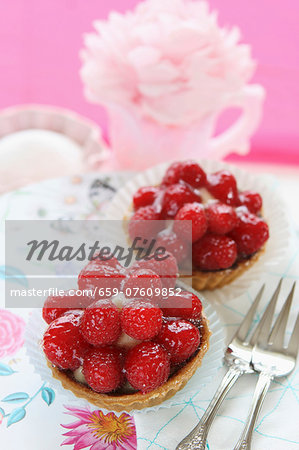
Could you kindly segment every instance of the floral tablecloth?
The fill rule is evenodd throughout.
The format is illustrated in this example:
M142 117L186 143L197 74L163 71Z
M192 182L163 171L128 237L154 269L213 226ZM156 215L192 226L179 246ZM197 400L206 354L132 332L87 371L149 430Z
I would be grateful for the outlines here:
M89 408L68 402L49 385L43 382L29 363L23 345L24 330L31 311L27 309L5 310L4 305L4 251L1 251L0 275L0 448L6 450L54 450L62 447L69 450L92 449L160 449L173 450L177 444L196 424L209 402L226 368L220 367L216 378L191 398L176 402L175 396L172 408L161 408L157 412L139 413L132 416L126 414L117 415L99 410L91 405ZM48 181L6 194L0 198L0 237L2 250L4 245L4 219L101 218L105 206L117 188L121 186L131 174L125 173L112 174L95 174ZM272 384L254 432L253 449L260 450L298 449L299 443L298 421L299 413L299 365L289 377L275 380ZM209 435L208 448L212 450L227 450L233 447L242 429L257 378L254 374L243 377L230 393L221 408ZM299 249L295 223L292 243L287 260L278 270L261 274L261 279L242 296L226 304L215 305L229 338L239 324L250 305L262 281L267 281L267 293L272 292L280 277L284 277L283 292L287 292L293 281L299 279ZM298 198L299 188L296 181L291 185L288 178L283 186L288 200ZM299 306L299 291L297 290L292 321ZM280 185L273 182L273 196Z

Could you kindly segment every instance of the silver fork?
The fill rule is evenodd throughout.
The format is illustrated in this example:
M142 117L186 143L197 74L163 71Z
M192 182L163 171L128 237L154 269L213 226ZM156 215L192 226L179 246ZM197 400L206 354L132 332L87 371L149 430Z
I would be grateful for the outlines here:
M183 450L192 449L205 450L207 437L209 430L219 408L229 391L241 375L254 372L251 366L252 352L253 348L248 339L254 316L263 293L265 285L263 285L256 297L252 305L225 351L224 360L229 368L218 388L213 398L198 424L177 446L175 450ZM278 296L279 286L274 295Z
M272 322L278 295L273 297L266 309L256 330L250 342L253 347L252 356L252 365L255 371L260 373L247 419L242 433L234 450L249 450L251 446L252 435L255 424L271 382L274 378L289 375L295 368L299 345L299 313L287 347L284 346L285 334L287 323L295 289L295 282L271 330L271 326Z

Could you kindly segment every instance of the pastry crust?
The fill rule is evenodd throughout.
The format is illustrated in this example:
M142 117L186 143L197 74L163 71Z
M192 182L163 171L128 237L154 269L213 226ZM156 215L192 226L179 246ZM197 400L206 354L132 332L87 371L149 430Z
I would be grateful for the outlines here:
M181 368L160 387L148 393L144 394L138 392L130 394L118 395L101 394L94 391L89 387L78 382L72 378L70 374L55 367L47 360L47 363L52 372L53 377L60 381L64 388L70 390L78 397L86 400L98 407L116 411L125 411L129 412L133 410L139 410L157 405L170 398L177 392L183 388L190 379L201 364L203 358L209 347L209 338L211 334L207 320L203 315L201 325L201 343L198 353L188 361L186 365Z
M222 270L216 271L207 271L193 270L192 275L192 288L198 290L213 290L224 286L230 283L240 276L252 266L259 258L265 250L265 246L249 258L238 262L234 267Z

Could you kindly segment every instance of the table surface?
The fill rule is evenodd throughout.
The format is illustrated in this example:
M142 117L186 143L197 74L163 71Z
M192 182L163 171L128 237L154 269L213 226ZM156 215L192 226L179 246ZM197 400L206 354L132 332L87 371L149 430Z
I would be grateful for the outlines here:
M27 450L56 450L64 443L66 449L136 449L136 437L133 432L131 439L123 442L122 446L104 443L99 426L119 423L114 415L103 414L91 405L89 411L66 401L64 397L54 392L50 385L45 385L29 363L19 333L30 314L29 310L10 310L8 319L4 307L4 282L1 278L0 319L12 336L18 336L14 342L6 342L7 346L0 350L0 436L1 448L8 450L22 449ZM111 192L100 186L97 202L91 201L89 194L90 187L95 178L107 182L116 189L128 178L128 174L99 174L88 174L81 178L69 178L47 181L38 186L28 186L0 197L0 233L3 240L5 219L73 217L80 212L81 218L98 217L111 197ZM272 292L280 277L284 278L282 294L286 294L294 280L299 279L299 248L298 244L299 220L298 198L299 194L298 169L276 168L260 166L248 166L248 171L275 173L276 180L274 194L276 189L280 191L288 205L293 226L292 245L286 262L273 272L264 272L261 279L243 295L227 304L214 305L226 331L228 339L240 323L262 281L267 283L266 298ZM172 408L121 418L132 425L135 421L138 449L174 449L176 445L196 424L212 397L225 371L223 366L213 381L191 398L173 404ZM279 378L272 383L254 432L252 448L258 450L294 449L299 447L299 436L295 421L299 413L299 365L288 378ZM227 450L233 447L241 431L257 379L257 375L244 375L229 394L221 408L209 435L208 448L212 450ZM299 308L299 293L297 289L292 318L292 322ZM98 434L90 432L97 429Z

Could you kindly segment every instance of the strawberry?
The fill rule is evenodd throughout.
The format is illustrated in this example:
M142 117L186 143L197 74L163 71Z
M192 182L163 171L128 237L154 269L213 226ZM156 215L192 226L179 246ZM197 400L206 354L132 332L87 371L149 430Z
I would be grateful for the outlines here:
M136 270L132 270L129 272L129 276L124 283L123 287L123 291L127 299L128 298L143 298L149 299L155 301L159 299L161 295L162 289L162 282L160 277L156 273L149 269L138 269Z
M138 340L149 340L156 336L160 331L162 324L162 310L148 302L141 300L135 300L123 308L121 312L121 324L123 332L124 332L131 337Z
M61 369L69 369L74 371L82 364L83 358L91 346L85 341L80 332L80 324L83 312L81 311L77 312L71 312L52 321L44 334L42 346L47 359L55 366Z
M88 384L94 391L101 393L107 393L116 390L120 385L123 379L121 359L121 355L118 349L114 347L108 346L109 347L104 347L93 349L85 356L83 364L83 373Z
M83 291L95 290L95 298L99 297L97 294L99 289L106 293L105 298L112 296L114 289L119 291L122 280L124 280L126 276L125 270L115 258L109 259L100 259L97 257L91 260L81 271L78 277L78 288ZM108 290L106 291L107 287L111 291L110 295Z
M236 206L238 203L238 195L237 184L234 176L227 170L222 170L212 174L209 174L207 178L208 182L207 188L211 195L220 200L220 201L229 205Z
M153 239L157 234L160 231L164 228L164 221L160 220L160 214L151 206L146 206L140 208L134 213L129 222L128 231L129 231L129 235L132 241L137 238L149 240ZM138 240L138 245L142 245L142 241Z
M152 205L154 202L160 189L157 187L152 186L148 186L146 187L142 187L137 190L133 197L133 205L135 210L139 209L141 207Z
M201 318L202 310L202 305L201 301L197 295L187 291L183 291L178 294L174 296L169 296L163 303L162 311L164 316L169 317L178 317L186 319L194 319L198 320Z
M247 190L249 191L244 191L239 194L239 204L242 206L246 206L250 212L254 214L258 214L260 211L262 207L262 197L257 192L251 191Z
M212 202L207 205L205 210L208 223L208 229L210 233L221 234L221 235L229 233L233 228L237 225L238 221L237 215L234 208L226 204L218 202Z
M207 229L207 220L204 208L202 204L194 202L186 204L179 210L175 217L174 227L173 228L175 233L189 242L195 242L199 239L206 233Z
M134 271L138 269L149 269L159 275L161 279L163 287L170 288L175 286L178 272L178 268L176 259L170 252L166 252L162 254L164 255L155 256L152 254L147 257L151 259L143 259L134 263L131 267L131 271Z
M162 180L161 185L163 187L170 186L170 185L178 183L180 179L180 170L182 166L182 162L175 162L170 165L166 171Z
M186 185L177 183L170 186L166 188L163 199L162 204L162 209L161 216L166 219L169 218L174 218L180 208L187 203L197 202L201 202L201 198L200 195L195 193L191 188Z
M212 234L208 234L194 244L192 252L193 256L193 262L195 266L202 270L206 270L210 271L229 268L235 263L237 256L237 246L234 240L227 236L223 236Z
M267 224L264 220L249 212L247 212L243 207L237 210L239 218L237 226L231 231L230 236L236 242L239 253L245 256L251 255L259 250L269 238L269 229Z
M158 234L156 242L156 248L162 247L172 254L176 259L178 264L182 263L186 259L189 253L191 257L191 246L179 236L175 232L167 230L164 230Z
M87 308L85 309L80 326L80 331L85 340L91 344L97 346L108 345L117 341L121 333L120 318L119 310L110 302L106 300L100 300L93 303Z
M171 363L176 364L183 362L193 355L198 348L200 343L200 334L198 328L187 320L181 319L176 320L171 320L163 322L162 328L156 340L161 345L169 352Z
M143 342L134 347L128 352L125 363L125 370L129 383L136 389L144 393L150 392L166 382L170 373L170 366L168 354L161 346L148 340L147 342Z
M162 186L169 186L176 183L183 181L187 183L191 186L195 188L200 188L206 185L207 178L205 173L203 170L196 162L189 160L190 161L177 162L173 163L167 170L163 178L162 182Z
M48 296L44 303L42 314L44 320L49 324L56 319L61 316L66 312L73 309L81 306L81 298L79 297L68 295L68 291L65 291L63 296Z
M205 172L204 171L196 162L189 160L190 161L185 161L181 163L181 166L179 172L179 180L181 180L187 183L191 186L195 188L201 188L205 186L207 182L207 177Z

